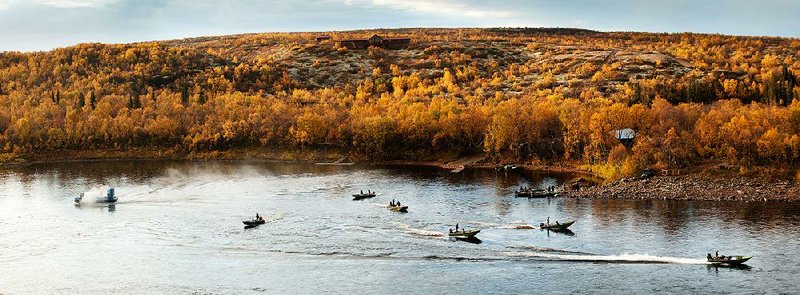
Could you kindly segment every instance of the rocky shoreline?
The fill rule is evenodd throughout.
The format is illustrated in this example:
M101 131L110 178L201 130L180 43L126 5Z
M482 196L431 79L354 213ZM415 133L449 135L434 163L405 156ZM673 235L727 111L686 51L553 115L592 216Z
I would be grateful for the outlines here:
M572 190L567 189L561 196L571 198L616 199L702 200L709 201L737 201L754 202L777 201L800 201L800 186L794 181L774 178L767 175L749 176L744 176L733 173L716 175L705 173L671 176L658 176L647 179L625 179L597 186Z

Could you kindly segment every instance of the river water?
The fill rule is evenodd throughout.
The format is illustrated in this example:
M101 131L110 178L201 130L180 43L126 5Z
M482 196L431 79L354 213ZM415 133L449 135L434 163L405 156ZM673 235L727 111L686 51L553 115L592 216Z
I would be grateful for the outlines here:
M180 294L187 293L250 294L316 294L320 293L369 294L423 293L428 294L508 294L523 293L568 294L733 293L799 293L800 260L800 205L788 203L759 203L515 198L512 191L521 185L546 187L566 182L571 175L470 170L455 175L435 168L371 166L331 167L284 163L230 162L119 161L111 162L48 164L0 169L0 294ZM754 256L746 268L719 268L705 264L705 254L715 252ZM90 200L107 186L114 186L119 200L115 206L92 204L73 205L73 198L84 191ZM444 233L457 223L469 229L480 228L479 244L448 239ZM553 221L578 220L567 234L525 228L549 218ZM258 212L267 217L266 225L245 230L241 222ZM391 212L384 206L394 198L409 206L409 214ZM350 194L369 189L380 193L373 199L353 201Z

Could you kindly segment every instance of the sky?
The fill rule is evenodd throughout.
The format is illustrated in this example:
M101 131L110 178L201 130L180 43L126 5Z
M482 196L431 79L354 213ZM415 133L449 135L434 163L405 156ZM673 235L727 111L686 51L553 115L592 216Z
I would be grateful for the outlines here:
M688 32L716 33L736 35L800 37L800 0L496 0L307 0L303 1L281 0L0 0L0 51L31 51L46 50L87 42L120 43L242 33L272 32L321 31L378 28L431 27L560 27L583 28L605 31Z

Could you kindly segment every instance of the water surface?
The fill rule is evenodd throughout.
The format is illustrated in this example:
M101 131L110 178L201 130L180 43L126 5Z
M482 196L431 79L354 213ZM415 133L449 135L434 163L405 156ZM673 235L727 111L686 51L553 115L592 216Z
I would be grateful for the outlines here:
M250 162L202 162L138 161L48 164L0 169L0 276L0 292L15 294L269 293L294 294L323 293L392 293L405 292L442 294L575 293L799 293L796 277L800 272L800 204L762 203L513 198L513 190L521 185L545 187L564 183L571 175L470 170L455 175L435 168L358 166L340 167ZM706 264L703 257L719 248L721 254L754 255L747 269L717 268ZM113 207L96 204L73 205L72 199L80 193L97 194L107 185L114 186L120 201ZM458 222L461 227L481 228L479 244L450 240L443 234ZM549 217L554 221L577 220L569 234L517 228L535 225ZM268 217L267 224L246 230L240 222L258 212ZM392 212L384 207L393 197L410 206L408 214ZM379 197L354 202L349 195L368 189L380 192Z

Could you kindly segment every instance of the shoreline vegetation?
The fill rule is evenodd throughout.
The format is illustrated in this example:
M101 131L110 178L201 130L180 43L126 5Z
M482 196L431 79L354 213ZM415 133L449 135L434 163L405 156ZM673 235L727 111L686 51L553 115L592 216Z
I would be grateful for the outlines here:
M589 173L605 180L605 185L582 190L575 196L655 198L762 199L794 199L791 189L771 189L785 185L794 187L800 178L800 39L683 33L665 34L550 28L419 28L328 32L330 38L318 40L315 33L261 33L124 44L84 44L42 52L0 52L0 163L118 159L254 159L270 161L334 162L339 159L358 162L438 165L455 172L471 167L523 163L527 168ZM375 36L408 38L410 43L396 46L347 47L335 41ZM740 183L742 193L711 189L719 175L751 179L769 175L753 190ZM681 189L662 182L681 183L682 175L701 177L671 197L652 188ZM648 170L661 172L651 183L630 181Z
M596 199L634 199L764 202L769 201L800 201L800 187L788 174L759 170L743 173L731 165L719 164L696 167L691 171L680 171L676 173L661 171L654 177L645 179L634 177L611 180L591 186L578 189L571 188L569 182L561 188L560 197ZM501 167L508 162L490 158L483 154L454 158L441 154L439 159L434 158L415 160L371 160L367 157L335 151L253 149L181 153L175 150L156 150L134 149L132 150L100 151L81 150L65 151L56 151L34 154L17 155L10 158L8 153L0 164L0 168L5 168L50 163L121 161L179 160L184 161L255 161L279 163L302 163L310 165L317 163L332 163L344 159L348 162L370 165L427 166L459 173L465 169L493 169ZM602 179L579 163L562 161L555 163L540 163L514 164L521 169L537 171L575 174L573 181L580 179Z

